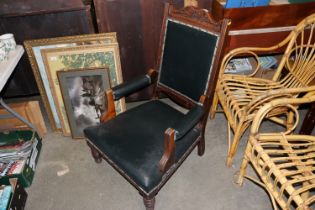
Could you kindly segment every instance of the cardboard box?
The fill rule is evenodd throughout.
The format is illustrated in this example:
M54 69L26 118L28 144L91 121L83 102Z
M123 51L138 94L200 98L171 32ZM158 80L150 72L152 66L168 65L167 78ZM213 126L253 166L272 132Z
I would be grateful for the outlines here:
M42 137L47 133L47 129L43 118L39 103L38 101L29 101L27 102L17 103L13 103L9 104L10 108L11 108L16 112L27 120L31 123L36 127L40 137ZM0 130L3 131L24 130L30 130L30 128L20 120L19 119L15 117L10 117L12 118L0 119ZM0 115L9 115L8 111L4 109L0 109Z
M7 164L0 174L0 184L9 185L9 178L18 178L21 185L25 188L30 186L34 177L35 172L42 145L41 139L36 132L28 130L28 131L23 130L21 131L12 131L8 133L0 133L0 142L4 138L9 138L10 142L12 142L14 137L20 140L27 141L33 140L31 152L29 156L24 160L16 161L12 161Z

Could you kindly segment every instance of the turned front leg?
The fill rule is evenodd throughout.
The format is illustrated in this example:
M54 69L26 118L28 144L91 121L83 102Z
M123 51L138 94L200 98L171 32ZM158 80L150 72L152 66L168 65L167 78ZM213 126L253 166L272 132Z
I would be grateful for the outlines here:
M144 195L143 200L144 204L146 208L146 210L154 210L155 204L155 197L145 197Z
M89 143L87 143L91 150L91 153L93 157L95 162L97 163L101 163L102 161L102 157L100 153L99 153L97 149L95 149L95 147Z

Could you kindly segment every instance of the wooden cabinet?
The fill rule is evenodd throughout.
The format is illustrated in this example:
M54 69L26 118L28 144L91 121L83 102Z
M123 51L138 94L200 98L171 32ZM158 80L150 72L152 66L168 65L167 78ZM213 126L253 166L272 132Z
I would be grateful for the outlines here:
M51 0L47 1L33 0L18 0L14 1L8 0L1 0L0 9L0 34L7 33L13 33L15 37L17 44L23 44L24 40L32 39L58 37L60 36L86 34L94 32L91 22L90 7L83 5L82 0L71 0L67 1L63 0ZM5 90L5 96L9 97L27 95L38 94L36 83L28 60L26 55L24 55L21 60L12 76Z
M284 39L294 27L296 25L307 16L315 12L315 2L302 3L298 4L292 4L272 5L259 7L237 8L233 8L225 9L217 0L213 0L212 12L215 18L219 19L224 18L228 18L231 20L231 24L229 28L229 35L227 36L225 52L227 52L235 48L244 46L249 47L267 47L278 43Z

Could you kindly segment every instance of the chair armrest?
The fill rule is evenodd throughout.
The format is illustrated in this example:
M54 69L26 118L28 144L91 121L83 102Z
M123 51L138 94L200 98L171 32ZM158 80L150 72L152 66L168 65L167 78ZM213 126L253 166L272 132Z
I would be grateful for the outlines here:
M177 141L179 140L189 131L198 123L204 114L204 107L199 105L197 105L191 109L183 118L175 123L172 127L175 131L175 141Z
M245 111L249 114L251 114L253 112L262 105L276 99L281 98L293 98L298 95L301 94L306 94L304 97L314 93L315 89L315 85L307 87L292 88L280 89L272 90L268 91L256 98L252 101L245 107Z
M281 134L287 134L293 131L296 127L299 121L299 117L298 106L302 104L312 103L315 102L315 85L312 86L299 88L293 88L277 90L272 90L267 92L263 97L267 97L270 95L274 95L278 97L266 102L266 103L261 105L261 107L257 107L258 110L253 119L250 131L251 135L255 135L259 133L258 132L262 122L268 115L271 112L275 109L283 107L290 109L294 114L295 119L295 123L286 131ZM303 94L302 97L297 98L293 96ZM284 94L283 97L279 97L280 93ZM264 100L262 97L260 100Z
M174 124L173 128L169 128L165 131L164 136L164 152L162 157L159 162L159 168L162 173L166 172L175 162L175 145L176 147L175 141L179 140L198 123L204 114L204 109L201 105L197 105L189 111L185 116Z
M169 128L165 131L164 136L164 152L159 162L159 170L163 173L165 173L175 162L175 130L171 128Z
M148 74L141 76L129 82L125 83L123 83L112 88L114 100L118 100L123 97L125 97L146 87L150 85L155 82L157 76L157 72L155 70L151 70Z
M105 92L105 96L107 104L107 107L106 112L103 112L100 118L100 122L103 123L104 123L115 117L116 115L114 100L112 90L110 89Z
M314 90L312 94L307 94L303 97L299 98L286 98L286 97L273 100L268 103L264 104L257 112L253 120L250 131L251 135L256 136L254 135L262 134L259 130L263 121L268 115L271 111L280 107L285 107L289 109L294 113L295 122L289 129L288 127L286 131L279 132L279 134L284 135L286 135L292 133L295 128L297 127L299 120L299 112L297 106L304 104L311 103L315 102L315 92ZM269 135L268 133L265 135Z
M116 116L115 106L114 101L118 100L122 97L124 97L147 86L151 84L156 82L157 78L158 72L152 69L150 69L146 75L134 80L133 82L125 83L124 83L113 88L105 92L105 96L107 104L107 107L106 112L102 113L100 120L101 123L104 123L108 121Z

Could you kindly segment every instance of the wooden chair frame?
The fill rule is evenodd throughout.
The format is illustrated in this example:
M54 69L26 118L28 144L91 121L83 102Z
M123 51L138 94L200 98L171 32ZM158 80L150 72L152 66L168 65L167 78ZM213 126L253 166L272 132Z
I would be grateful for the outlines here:
M216 84L218 73L217 69L218 69L222 55L223 45L228 24L228 20L224 20L217 22L209 15L208 11L197 9L193 7L188 7L179 10L167 4L165 8L158 55L156 68L149 70L147 76L150 80L154 90L152 99L158 99L162 94L167 96L175 102L185 108L190 109L197 104L201 104L205 110L204 114L198 124L201 134L197 140L187 150L180 160L176 162L174 156L176 143L175 142L175 131L172 127L167 129L164 134L164 153L159 162L159 169L164 175L163 179L155 189L148 193L134 182L131 178L114 163L87 138L87 143L91 150L92 155L96 162L99 163L104 159L124 177L128 181L137 189L142 197L147 210L154 209L155 197L158 192L179 167L196 146L198 147L198 155L203 155L205 148L205 141L204 136L206 124ZM167 18L175 19L200 28L211 31L219 37L217 44L216 55L212 65L212 70L210 74L207 88L204 95L201 96L198 102L193 101L186 97L169 88L164 86L159 83L159 72L162 56L163 39L166 28L166 24ZM113 90L108 90L105 95L108 104L106 113L101 116L101 122L104 123L114 118L116 115L114 102L115 98L113 94Z
M279 205L282 209L297 209L302 210L310 209L310 207L315 201L315 195L310 191L315 189L314 159L315 149L315 137L310 135L294 134L293 132L299 121L299 113L296 107L301 104L315 102L315 92L313 87L313 92L308 92L304 98L287 98L277 99L264 105L257 113L252 123L249 140L247 144L240 170L240 174L237 181L238 185L242 185L245 177L254 180L246 175L246 169L249 163L252 165L262 182L262 185L271 196L272 200L276 200ZM292 127L283 132L278 132L262 133L260 130L263 120L267 118L268 114L279 107L292 109L294 116L295 122ZM305 93L302 89L300 93Z
M291 33L280 43L271 47L263 48L246 47L235 49L228 53L223 59L220 69L219 77L216 89L216 92L211 110L210 117L214 118L219 101L227 118L230 126L234 132L234 136L231 147L229 149L227 160L227 165L231 166L241 138L243 134L250 124L257 111L262 105L280 97L293 95L298 96L294 91L295 88L303 87L307 88L315 77L315 35L315 13L301 21ZM253 77L260 68L260 62L258 58L258 54L266 54L271 52L280 51L285 48L284 54L271 80ZM224 74L226 67L231 59L245 55L254 57L258 65L251 75L232 75ZM282 114L284 110L274 110L274 112L269 114L269 119L275 122L290 127L292 124L292 113L289 112L285 114L291 115L286 122L277 117L278 114ZM286 91L291 88L293 91ZM296 56L293 61L292 56Z

